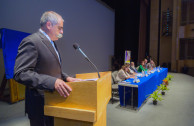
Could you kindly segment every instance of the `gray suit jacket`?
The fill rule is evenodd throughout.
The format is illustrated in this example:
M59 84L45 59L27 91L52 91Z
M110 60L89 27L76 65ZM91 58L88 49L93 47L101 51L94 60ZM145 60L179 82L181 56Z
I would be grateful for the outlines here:
M53 47L50 42L46 37L45 35L38 31L38 32L31 35L23 39L19 46L14 69L14 79L18 82L22 84L26 85L26 110L27 114L32 113L32 115L36 115L38 114L33 112L38 110L32 110L34 109L31 104L40 104L41 101L41 106L40 110L42 115L44 103L44 90L53 91L54 89L54 85L57 78L59 78L65 81L68 76L68 75L62 72L61 65L59 61L58 57ZM39 96L39 100L37 101L38 98L34 96Z
M54 89L54 85L57 78L61 78L61 79L65 80L67 76L67 74L63 73L61 69L61 65L59 61L58 57L53 47L47 38L41 32L37 32L23 39L19 47L14 69L14 76L15 80L30 87L47 90L52 90Z

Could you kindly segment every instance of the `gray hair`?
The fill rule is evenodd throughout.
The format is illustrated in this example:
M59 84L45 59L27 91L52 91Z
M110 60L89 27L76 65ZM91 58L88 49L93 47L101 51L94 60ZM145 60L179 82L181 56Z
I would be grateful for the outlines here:
M46 11L46 13L45 11L41 17L40 22L41 27L43 26L49 21L53 24L51 25L56 25L58 22L59 18L61 18L63 22L64 20L63 19L60 15L53 11Z

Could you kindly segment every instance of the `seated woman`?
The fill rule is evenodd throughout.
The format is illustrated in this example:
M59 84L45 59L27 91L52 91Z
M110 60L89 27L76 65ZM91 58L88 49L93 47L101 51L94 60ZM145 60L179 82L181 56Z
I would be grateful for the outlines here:
M129 75L133 74L133 71L131 71L130 66L130 64L128 63L123 64L128 68L127 72Z
M122 67L119 71L116 77L117 82L120 82L125 80L129 78L134 78L134 76L129 74L128 72L129 70L129 65L126 64L122 66Z
M153 68L157 67L156 66L153 60L150 60L150 63L152 67Z
M148 65L148 69L151 70L152 70L156 67L154 61L152 60L150 60L150 63Z
M138 69L138 72L147 71L147 69L145 69L145 64L143 60L141 63L141 64Z

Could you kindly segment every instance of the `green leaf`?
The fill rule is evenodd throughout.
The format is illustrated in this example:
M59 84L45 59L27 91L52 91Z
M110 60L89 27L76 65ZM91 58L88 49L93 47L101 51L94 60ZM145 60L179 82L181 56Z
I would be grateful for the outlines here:
M157 89L156 91L155 91L151 94L150 94L149 98L152 98L154 102L155 99L156 101L159 100L160 101L164 99L161 97L161 95Z
M166 88L168 87L162 84L159 85L161 86L158 86L159 89L163 91L165 90L169 90L169 88Z

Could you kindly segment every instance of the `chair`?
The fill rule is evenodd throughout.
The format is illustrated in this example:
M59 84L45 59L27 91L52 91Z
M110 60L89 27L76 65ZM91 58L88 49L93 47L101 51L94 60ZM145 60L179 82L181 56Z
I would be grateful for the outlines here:
M118 71L113 71L111 75L112 77L112 99L111 97L112 105L114 101L114 97L117 96L118 96L119 92L118 91L118 84L116 80L116 77L118 73Z

